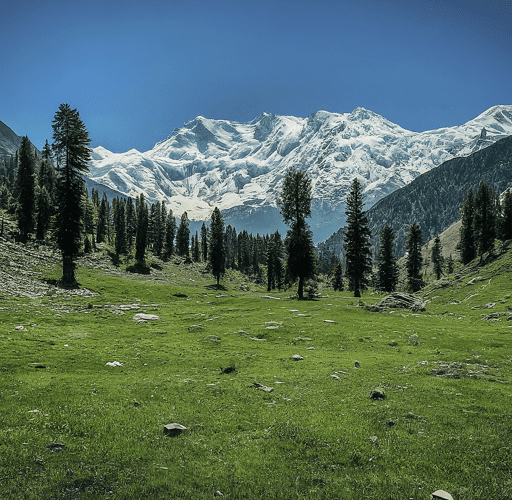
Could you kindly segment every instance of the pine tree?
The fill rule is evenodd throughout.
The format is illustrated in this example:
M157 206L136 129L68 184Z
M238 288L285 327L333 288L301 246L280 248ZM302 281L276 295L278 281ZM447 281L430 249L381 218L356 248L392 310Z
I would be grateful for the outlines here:
M145 263L145 254L147 242L147 232L149 217L148 208L143 194L142 192L136 200L137 216L137 224L135 248L136 250L135 257L138 263L141 265Z
M116 254L123 254L127 252L126 236L126 224L125 203L123 199L117 201L114 211L114 223L116 236L115 237L115 248Z
M377 274L377 285L379 289L388 292L394 292L398 283L398 270L397 261L393 251L394 245L394 232L392 228L386 224L385 224L380 237L380 247L379 254L377 258L378 269Z
M473 190L470 188L463 201L461 208L460 249L461 262L465 265L472 261L476 256L476 245L474 231L474 218L475 202Z
M267 255L267 291L270 291L278 287L279 291L282 287L283 275L283 266L282 259L283 245L280 234L277 230L274 234L270 235L266 253Z
M371 232L368 226L369 222L365 212L363 210L363 199L362 186L356 177L352 183L350 192L347 199L346 206L347 224L344 237L345 252L346 258L346 266L345 273L349 281L349 290L354 290L354 297L360 297L360 290L364 290L368 286L370 273L372 268L370 242Z
M431 252L431 260L433 264L433 269L437 280L439 280L441 276L444 263L444 259L442 255L442 247L441 242L439 236L435 236L434 245Z
M16 213L21 242L26 242L29 234L33 232L35 221L35 190L36 186L35 179L35 160L32 151L32 146L28 138L24 135L19 152L19 158L18 173L16 181L17 206Z
M48 230L50 226L51 217L53 210L51 198L45 186L41 188L37 187L37 204L36 227L36 239L42 241L45 237Z
M166 258L170 257L174 251L174 241L176 233L176 222L173 213L172 209L170 209L166 219L165 233L164 254Z
M421 270L423 260L421 252L422 241L422 232L420 227L416 221L409 229L406 245L407 252L408 252L406 265L408 280L408 285L412 292L415 292L421 289L423 285Z
M97 230L96 237L96 242L100 243L104 242L107 234L107 222L109 210L108 204L109 205L107 197L105 193L103 193L101 203L99 207L98 214L98 218L96 232Z
M201 253L202 259L205 263L206 262L208 257L208 232L204 222L203 223L200 230L201 238Z
M512 239L512 190L508 189L505 193L503 200L502 206L501 229L501 239L504 241Z
M310 179L305 172L290 167L284 179L282 190L277 202L285 223L291 228L287 232L285 243L287 256L287 271L293 279L299 278L298 289L298 298L303 299L304 280L315 275L316 267L316 256L312 241L312 233L305 219L311 217L312 188Z
M493 252L494 248L494 241L496 237L496 217L495 196L493 190L487 186L485 182L481 181L475 195L474 228L474 232L477 250L480 257L487 252Z
M92 201L89 199L87 189L84 189L84 202L83 225L85 234L84 245L84 251L87 253L91 248L91 244L87 235L92 234L92 246L95 247L95 243L94 234L95 229L94 225L95 219L95 208Z
M127 250L131 250L133 248L133 244L136 233L137 227L137 222L135 209L132 198L128 198L126 202L126 238L126 242Z
M453 273L454 269L454 262L451 253L446 261L446 267L448 274L449 274Z
M220 282L220 277L225 271L226 252L224 238L224 221L221 212L216 206L211 217L209 246L208 250L209 262L212 273L217 280L217 286Z
M176 242L177 250L179 255L185 257L189 257L189 244L190 236L189 221L188 216L186 211L182 214L180 224L178 228L176 238Z
M62 281L67 284L72 284L76 283L74 272L74 260L80 248L81 238L81 229L80 220L82 212L82 197L84 182L82 175L88 171L88 163L91 156L89 147L90 141L89 135L76 109L71 109L68 104L62 104L56 113L52 124L53 132L53 147L59 167L57 182L57 200L58 206L56 222L56 233L57 243L62 253L63 263L63 274Z
M343 271L341 262L338 257L338 261L334 268L332 284L334 290L337 291L343 291L344 289L343 278Z

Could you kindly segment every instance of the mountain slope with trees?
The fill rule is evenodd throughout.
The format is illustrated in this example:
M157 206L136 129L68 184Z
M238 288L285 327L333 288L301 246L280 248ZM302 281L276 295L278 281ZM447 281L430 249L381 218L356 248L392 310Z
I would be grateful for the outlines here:
M367 213L370 223L374 248L378 248L378 239L385 224L393 228L395 235L395 254L399 257L404 254L409 227L417 221L426 240L431 239L457 221L460 217L460 208L469 189L476 191L481 180L493 188L496 193L501 193L512 184L512 136L509 136L484 149L463 158L454 158L423 174L406 186L390 194L371 207ZM338 256L344 252L342 247L344 228L342 228L317 246L321 252L332 249Z

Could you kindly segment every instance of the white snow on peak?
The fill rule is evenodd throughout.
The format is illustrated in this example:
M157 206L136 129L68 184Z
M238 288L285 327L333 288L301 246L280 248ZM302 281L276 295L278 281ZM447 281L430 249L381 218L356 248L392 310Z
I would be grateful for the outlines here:
M512 134L512 105L492 106L475 118L462 125L417 133L405 129L376 113L361 107L342 114L321 110L304 118L263 113L249 123L210 119L200 116L177 129L166 139L156 144L153 149L142 153L134 149L123 153L113 153L101 147L93 148L89 178L132 198L143 191L150 202L165 200L177 216L186 210L190 219L207 220L215 206L222 210L235 210L247 225L274 206L288 167L297 167L305 170L312 179L314 203L312 224L313 234L318 228L331 233L344 223L345 199L353 179L357 177L363 185L366 197L366 209L391 192L409 183L419 175L454 157L467 155ZM268 233L276 229L268 226Z

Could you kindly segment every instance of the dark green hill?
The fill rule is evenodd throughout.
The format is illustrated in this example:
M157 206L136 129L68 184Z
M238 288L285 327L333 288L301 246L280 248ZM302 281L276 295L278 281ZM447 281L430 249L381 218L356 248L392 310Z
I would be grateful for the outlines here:
M475 190L482 179L497 192L501 193L512 184L512 136L509 136L484 149L462 158L454 158L423 174L406 186L394 192L382 199L369 209L367 213L369 218L373 245L378 248L380 233L386 223L395 229L395 251L397 256L402 256L405 252L405 245L409 226L416 221L420 225L425 242L443 231L460 218L459 210L464 197L470 187ZM338 254L342 254L343 227L318 246L320 251L331 249Z

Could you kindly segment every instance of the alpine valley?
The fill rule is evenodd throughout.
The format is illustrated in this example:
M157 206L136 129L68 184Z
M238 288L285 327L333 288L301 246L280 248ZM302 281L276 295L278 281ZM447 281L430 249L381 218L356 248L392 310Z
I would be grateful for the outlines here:
M93 149L87 186L106 189L110 196L117 194L134 197L143 192L150 203L164 200L177 216L186 211L192 221L208 220L215 205L222 211L226 224L255 233L269 233L278 230L283 234L286 230L276 203L286 171L292 166L305 170L312 180L313 196L311 226L315 243L327 238L345 224L345 199L353 179L357 177L363 185L367 209L392 192L407 185L420 175L450 159L469 155L512 134L512 105L500 105L491 108L463 125L422 132L409 131L373 112L360 107L349 113L341 114L319 111L305 118L264 113L250 123L208 119L200 116L174 131L167 139L156 144L150 151L142 152L133 149L124 153L113 153L100 146Z

